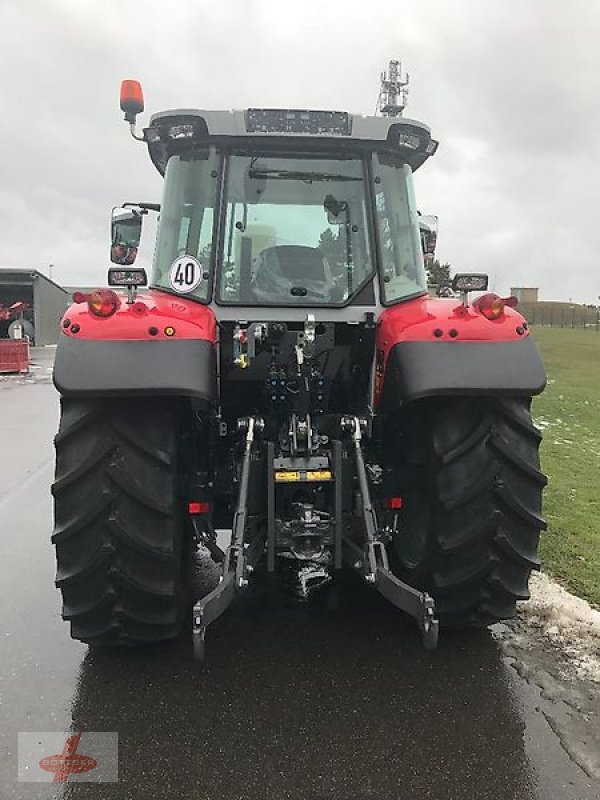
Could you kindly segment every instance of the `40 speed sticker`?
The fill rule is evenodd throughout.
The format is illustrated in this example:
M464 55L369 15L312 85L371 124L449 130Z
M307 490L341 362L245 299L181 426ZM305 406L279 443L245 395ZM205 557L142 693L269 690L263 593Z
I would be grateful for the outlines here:
M202 282L203 272L202 267L198 260L192 256L184 255L175 259L170 268L169 275L170 284L173 290L179 293L188 293L194 290Z

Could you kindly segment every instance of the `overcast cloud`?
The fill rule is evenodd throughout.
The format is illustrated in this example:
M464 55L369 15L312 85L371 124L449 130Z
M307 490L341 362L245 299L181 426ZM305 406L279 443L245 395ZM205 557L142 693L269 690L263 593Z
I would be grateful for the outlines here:
M0 0L0 146L0 266L54 267L54 279L63 284L104 284L108 260L108 222L111 206L126 200L160 200L161 180L149 161L145 146L132 140L117 104L120 79L137 77L144 85L147 113L177 107L222 108L257 106L334 108L372 114L378 91L379 73L391 58L400 58L412 77L407 115L425 121L441 144L437 154L416 175L419 209L440 215L439 257L455 269L488 271L495 289L504 293L512 285L540 286L541 298L596 302L600 293L600 4L599 0L435 0L425 2L328 0L171 0ZM151 259L153 231L147 226L140 261L146 266Z

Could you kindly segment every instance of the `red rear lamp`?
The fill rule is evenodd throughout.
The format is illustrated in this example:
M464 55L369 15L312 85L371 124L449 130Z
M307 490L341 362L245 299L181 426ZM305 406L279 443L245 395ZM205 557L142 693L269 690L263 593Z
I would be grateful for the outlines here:
M474 301L473 306L484 316L489 320L493 321L499 319L504 313L504 309L506 302L504 299L493 293L488 293L479 297Z
M89 311L96 316L105 318L111 316L116 312L120 305L120 300L116 292L109 289L98 289L89 294L86 299L87 299Z
M188 505L188 514L193 515L204 514L209 513L210 509L210 503L204 502L191 501Z
M402 497L397 496L393 497L384 498L384 508L392 510L400 510L403 506L403 501Z

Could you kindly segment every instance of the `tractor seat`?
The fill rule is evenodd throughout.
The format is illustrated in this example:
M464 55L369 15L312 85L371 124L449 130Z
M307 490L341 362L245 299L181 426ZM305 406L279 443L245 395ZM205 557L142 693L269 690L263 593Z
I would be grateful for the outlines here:
M269 247L261 252L260 258L268 272L278 272L280 276L294 284L303 285L305 281L329 283L331 279L322 254L319 249L307 246L297 245L281 245Z

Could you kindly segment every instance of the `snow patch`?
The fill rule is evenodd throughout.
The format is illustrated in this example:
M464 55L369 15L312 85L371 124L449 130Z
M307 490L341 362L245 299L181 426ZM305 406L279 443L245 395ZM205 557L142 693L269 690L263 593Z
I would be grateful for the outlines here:
M531 575L530 584L531 598L521 609L522 618L525 623L539 632L552 644L560 649L565 655L577 678L591 680L600 684L600 612L592 608L586 601L571 594L543 573Z

